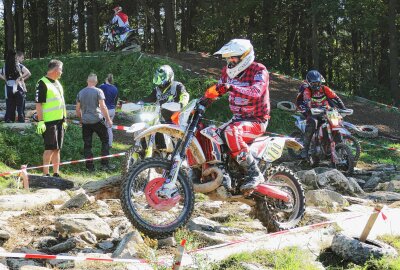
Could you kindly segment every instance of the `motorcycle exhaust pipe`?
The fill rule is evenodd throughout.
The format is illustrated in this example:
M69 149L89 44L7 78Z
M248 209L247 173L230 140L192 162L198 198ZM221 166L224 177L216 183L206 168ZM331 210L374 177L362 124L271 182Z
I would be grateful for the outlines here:
M285 202L289 202L290 200L289 194L271 185L265 184L259 184L255 189L254 191L259 193L265 196L283 201Z
M217 174L215 180L202 184L194 184L194 191L196 192L203 193L207 193L211 192L215 190L220 186L221 186L223 179L223 175L222 170L216 167L212 167L207 169L203 172L203 176L207 176L213 173Z

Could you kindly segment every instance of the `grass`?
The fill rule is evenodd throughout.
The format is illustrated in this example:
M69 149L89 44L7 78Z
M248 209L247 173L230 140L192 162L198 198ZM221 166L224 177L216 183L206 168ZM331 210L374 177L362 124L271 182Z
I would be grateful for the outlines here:
M203 247L207 245L207 243L192 232L184 228L181 228L176 231L174 235L175 240L179 245L184 238L186 241L185 250L188 251Z
M261 266L268 269L287 270L313 270L319 269L312 262L311 256L307 252L296 247L291 247L280 250L276 250L272 251L262 250L254 252L246 252L233 255L215 265L209 269L216 270L242 270L249 269L244 267L242 263L249 263Z

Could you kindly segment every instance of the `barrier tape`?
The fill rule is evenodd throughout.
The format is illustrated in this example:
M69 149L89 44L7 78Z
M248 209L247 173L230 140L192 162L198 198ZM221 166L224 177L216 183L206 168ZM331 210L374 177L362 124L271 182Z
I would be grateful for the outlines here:
M388 150L400 152L400 149L396 147L390 147L382 146L377 144L371 143L361 140L358 140L362 143L368 145L374 146Z
M2 173L1 172L0 177L6 176L23 172L25 170L29 170L42 168L47 167L51 167L55 165L59 165L60 166L64 165L80 163L88 161L92 161L97 160L111 158L116 157L123 156L127 153L125 152L121 152L121 153L106 155L107 156L102 156L84 159L69 161L62 162L54 164L43 165L25 168L23 169L13 171Z
M114 125L113 124L112 129L118 130L122 130L126 131L129 130L130 127L118 125ZM81 124L80 121L76 120L69 120L70 123L71 121L71 123L80 125Z

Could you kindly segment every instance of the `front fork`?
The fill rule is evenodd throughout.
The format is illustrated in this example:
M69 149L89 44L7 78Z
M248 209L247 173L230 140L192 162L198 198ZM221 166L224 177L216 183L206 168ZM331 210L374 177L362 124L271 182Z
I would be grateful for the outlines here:
M331 159L334 164L338 163L338 158L336 154L336 149L335 151L336 145L335 140L333 138L332 131L329 125L326 125L327 135L328 133L328 138L330 142L331 154Z
M172 164L170 171L162 187L158 191L158 196L167 199L172 198L176 192L176 181L181 167L184 159L186 158L186 151L192 141L197 128L197 126L204 112L205 107L200 104L190 124L187 128L185 134L186 134L182 140L179 149L173 153Z

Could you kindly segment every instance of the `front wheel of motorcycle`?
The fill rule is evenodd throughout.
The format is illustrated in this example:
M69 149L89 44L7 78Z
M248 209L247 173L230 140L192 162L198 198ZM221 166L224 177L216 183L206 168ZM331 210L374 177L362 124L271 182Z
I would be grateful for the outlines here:
M255 212L256 218L260 220L263 225L267 228L268 232L273 232L290 229L296 227L301 220L305 212L305 198L304 191L300 182L293 171L283 166L276 166L268 170L265 175L266 183L289 194L290 202L285 202L275 199L264 197L263 198L257 197L256 200Z
M163 238L169 236L179 228L185 225L189 219L194 209L194 196L193 185L189 178L180 170L176 183L176 189L172 199L179 198L171 204L157 195L157 191L160 184L168 173L171 166L171 161L163 159L153 158L148 158L135 164L130 170L127 178L125 178L121 188L121 203L124 212L134 227L143 233L153 238ZM162 209L155 207L155 204L159 205L165 202L169 205Z
M353 154L351 148L347 145L343 143L336 144L335 149L335 150L337 157L337 162L331 165L340 171L351 174L354 170L355 162Z

